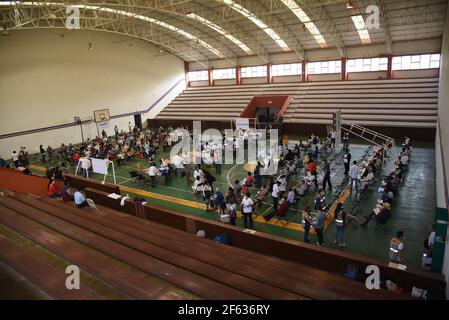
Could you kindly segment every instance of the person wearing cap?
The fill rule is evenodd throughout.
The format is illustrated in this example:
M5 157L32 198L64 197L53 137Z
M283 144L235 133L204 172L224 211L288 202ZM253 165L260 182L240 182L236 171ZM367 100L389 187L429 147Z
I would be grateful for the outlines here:
M363 226L367 226L368 223L373 219L375 219L377 223L381 224L385 224L388 219L391 215L391 208L390 203L386 202L384 202L382 208L380 209L376 207L371 211L370 215L366 216L365 217L365 221L361 224L359 225Z
M403 264L404 260L404 242L403 244L404 236L404 232L402 231L398 231L396 235L390 242L389 254L390 262L399 264Z

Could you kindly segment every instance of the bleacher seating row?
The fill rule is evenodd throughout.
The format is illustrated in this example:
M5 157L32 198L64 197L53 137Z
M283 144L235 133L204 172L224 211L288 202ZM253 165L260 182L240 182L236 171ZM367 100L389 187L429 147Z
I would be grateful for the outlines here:
M293 97L292 102L284 115L284 122L289 123L319 124L330 125L332 121L332 112L342 110L342 119L364 126L412 127L425 128L435 128L437 116L438 96L438 78L421 78L419 79L406 79L314 82L238 85L202 87L190 87L185 90L157 115L157 119L174 120L195 120L228 121L239 116L253 96L264 95L288 95Z
M80 267L86 273L99 279L112 289L116 289L134 299L340 299L404 299L406 296L384 290L366 290L364 284L346 279L342 276L323 271L304 265L199 238L194 235L156 222L146 221L97 205L97 210L89 208L79 209L71 203L23 193L5 192L0 198L0 223L19 236L33 241L34 245ZM19 243L12 244L17 235L7 240L0 232L0 260L9 265L54 298L73 299L93 298L100 299L105 298L84 284L84 291L71 291L56 289L64 286L60 283L65 278L64 268L49 267L46 261L33 250Z

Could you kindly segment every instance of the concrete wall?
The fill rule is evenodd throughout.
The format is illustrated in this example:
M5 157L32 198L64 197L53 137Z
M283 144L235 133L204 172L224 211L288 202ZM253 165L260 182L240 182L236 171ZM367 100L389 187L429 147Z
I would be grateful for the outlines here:
M111 116L147 109L171 87L184 77L184 62L171 54L161 55L158 48L145 41L107 33L76 30L25 30L13 32L11 37L0 37L0 135L57 125L73 122L74 116L79 116L84 120L93 119L93 110L109 107ZM25 144L30 151L36 151L40 144L58 146L63 142L80 142L81 138L79 126L65 128L0 140L0 154L8 159L12 151ZM157 112L185 88L185 81L181 81L176 89L150 114L144 115L142 119L154 117ZM128 122L133 120L132 116L111 121L107 131L112 134L114 125L125 128ZM93 137L98 133L95 124L84 125L85 137ZM92 43L92 50L88 49L88 43Z
M440 73L439 92L438 118L439 120L439 142L437 151L440 151L440 156L436 158L441 160L439 165L437 160L436 171L437 179L438 207L443 208L447 207L448 200L447 198L449 182L449 128L448 124L449 120L449 41L449 6L448 8L444 31L444 35L442 45L442 52ZM446 247L443 268L443 274L445 275L446 283L449 283L449 241L447 236L446 241ZM446 296L449 297L449 287L447 284L446 291ZM437 177L445 177L442 179Z

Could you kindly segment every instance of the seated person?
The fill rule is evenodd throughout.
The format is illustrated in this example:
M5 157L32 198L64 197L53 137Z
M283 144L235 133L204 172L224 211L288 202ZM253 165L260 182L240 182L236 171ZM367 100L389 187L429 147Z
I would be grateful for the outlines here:
M78 208L82 208L88 205L86 201L85 197L81 191L81 190L82 189L78 188L74 195L74 201L76 205Z
M315 176L309 171L307 171L307 176L305 178L306 183L309 188L314 185L315 180Z
M296 194L294 190L290 187L287 195L287 202L289 206L293 206L297 201Z
M384 202L382 208L378 208L377 205L368 216L365 216L365 221L360 225L364 226L368 226L367 225L371 220L375 219L376 222L380 224L385 224L391 215L391 207L389 203L388 202Z
M360 189L363 191L367 186L371 184L375 177L373 172L368 170L368 174L360 179Z
M266 198L269 193L269 188L265 185L263 185L257 193L255 197L255 201L254 207L256 207L260 202L265 201Z
M404 153L400 158L400 163L401 161L402 166L407 166L409 161L409 157L408 155Z
M51 198L60 198L61 196L62 195L58 192L56 190L55 184L56 180L52 179L51 179L49 183L48 190L48 196Z
M263 217L267 222L271 220L274 216L285 217L287 213L288 207L289 207L287 201L284 197L280 198L280 199L278 207L273 207L272 211L263 215Z
M306 179L304 179L301 183L300 181L300 185L299 189L295 189L297 190L296 193L299 197L303 197L308 190L309 188L309 184L308 184Z
M74 196L70 193L70 186L67 180L66 182L65 180L64 185L61 191L61 196L63 201L72 201L74 200Z
M287 211L289 207L288 203L285 197L284 197L280 199L279 206L277 211L277 215L283 217L285 217L287 213Z

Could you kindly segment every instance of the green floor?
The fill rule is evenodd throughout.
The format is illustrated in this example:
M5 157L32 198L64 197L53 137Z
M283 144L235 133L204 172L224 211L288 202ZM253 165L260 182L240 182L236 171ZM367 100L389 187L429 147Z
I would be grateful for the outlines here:
M405 244L406 266L420 268L423 249L423 242L427 235L429 225L433 222L436 203L435 190L435 162L433 144L423 144L415 146L409 167L406 172L404 182L400 188L400 195L395 200L392 206L392 218L387 222L386 231L380 229L376 231L373 222L366 228L348 226L345 233L346 248L335 250L344 250L387 261L388 257L389 242L398 229L406 232ZM191 187L186 182L185 178L174 178L169 185L159 184L157 188L151 188L129 178L129 171L137 167L148 166L141 160L136 160L131 163L125 163L120 167L116 167L116 176L118 184L193 201L202 201L192 196ZM217 179L214 185L224 192L228 185L228 181L241 180L247 175L242 165L223 165L222 175L217 175L214 168L202 168L210 171ZM291 239L302 241L303 236L301 232L278 226L256 222L254 227L257 231L269 233ZM216 219L215 213L207 212L203 210L157 199L146 199L152 204L211 219ZM359 218L363 222L363 215L369 214L374 206L379 195L376 188L380 185L380 177L377 177L372 191L365 192L360 206L362 214ZM334 186L339 185L343 178L343 165L332 166L333 174L331 178ZM368 145L353 145L351 148L352 158L358 160L368 149ZM325 233L325 246L333 247L335 228L333 222ZM289 220L293 222L300 222L300 212L292 209L289 214ZM36 156L32 156L31 160L34 165L41 166L56 165L57 160L48 163L41 163ZM304 204L313 202L314 195L310 194L299 203L299 208L303 208ZM272 204L266 203L256 210L259 214L270 210ZM349 211L353 205L352 200L355 195L351 195L345 206ZM293 187L304 174L300 174L297 179L291 179L290 183ZM392 164L387 164L384 174L390 170ZM91 178L101 179L103 177L95 174ZM243 227L243 222L240 218L236 223ZM108 177L107 182L113 182L112 177ZM158 157L168 157L165 153Z

